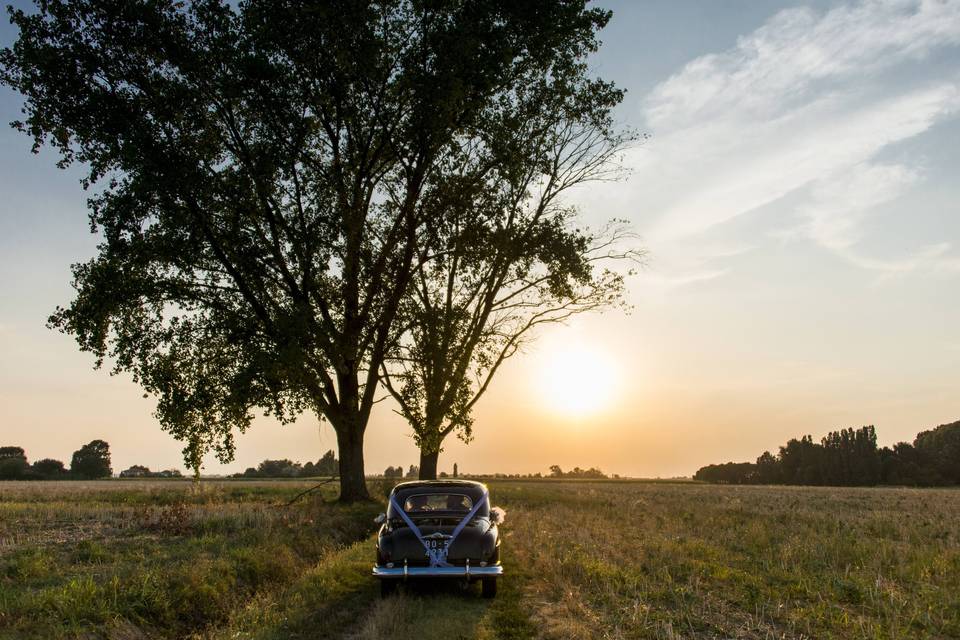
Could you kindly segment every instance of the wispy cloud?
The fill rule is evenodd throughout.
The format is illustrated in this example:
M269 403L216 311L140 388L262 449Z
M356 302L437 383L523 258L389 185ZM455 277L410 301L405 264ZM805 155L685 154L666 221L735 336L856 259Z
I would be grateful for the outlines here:
M639 184L658 184L654 206L660 213L644 233L656 253L658 247L691 246L717 226L789 196L804 222L799 234L865 269L894 273L915 270L954 271L958 261L948 243L937 242L894 261L870 258L861 253L862 227L872 209L906 194L924 179L920 167L877 160L885 149L924 133L960 112L960 75L944 75L942 64L928 73L919 62L960 44L960 0L937 1L871 0L821 13L805 8L783 10L727 51L697 58L653 90L644 103L644 116L654 136L653 143L633 156ZM714 256L706 254L698 265L689 255L681 261L703 273L719 272L704 267Z
M820 179L815 183L810 199L797 209L808 221L804 231L806 235L825 247L837 251L845 251L861 240L860 223L869 210L899 196L920 179L919 173L916 169L901 165L890 165L863 163Z
M725 275L729 271L726 269L716 269L712 270L705 270L672 275L654 271L643 272L639 276L644 285L658 290L665 291L688 285L710 281Z
M649 98L647 110L651 125L657 129L696 126L712 116L727 119L733 112L746 119L775 117L794 104L803 104L822 92L823 83L847 79L860 79L906 61L925 58L935 48L960 42L960 4L954 1L868 0L857 5L840 7L822 15L808 8L795 8L780 12L753 33L740 38L734 48L726 52L699 57L658 87Z

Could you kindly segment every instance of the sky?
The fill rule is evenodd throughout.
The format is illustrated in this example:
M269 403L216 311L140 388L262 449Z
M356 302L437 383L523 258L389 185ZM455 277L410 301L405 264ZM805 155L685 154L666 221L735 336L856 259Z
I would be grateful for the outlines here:
M960 1L773 2L756 0L631 2L599 2L615 12L591 65L594 72L628 90L617 121L651 137L625 154L626 180L584 187L569 196L589 225L613 218L627 219L649 255L646 267L628 281L629 312L608 311L549 328L505 366L475 410L474 442L449 441L439 461L442 471L526 473L577 466L637 477L689 476L706 463L750 460L794 437L873 423L881 446L912 439L918 431L960 419L960 67ZM52 150L31 156L29 139L8 128L1 128L0 150L0 444L23 446L30 460L51 457L68 461L73 451L96 437L110 442L115 472L134 464L183 468L180 447L152 418L153 403L126 377L93 370L93 360L68 337L45 327L47 315L71 298L69 264L92 257L97 239L89 233L79 170L58 171ZM208 458L205 473L238 472L268 457L312 461L337 444L330 426L307 414L291 426L260 419L237 442L236 460L226 466ZM367 473L418 461L409 429L386 401L378 404L365 438ZM18 118L20 97L0 86L0 122ZM10 45L15 31L3 23L0 44Z

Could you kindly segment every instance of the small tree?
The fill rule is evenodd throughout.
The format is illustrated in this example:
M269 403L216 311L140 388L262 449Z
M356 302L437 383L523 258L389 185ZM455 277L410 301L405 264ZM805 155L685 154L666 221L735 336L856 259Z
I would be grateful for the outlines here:
M70 474L80 479L92 479L107 478L112 475L111 460L108 442L99 439L90 442L82 447L73 454L71 463Z
M436 478L438 456L445 438L453 432L465 442L472 440L472 410L503 362L517 352L539 326L620 303L624 276L603 266L617 259L639 262L643 252L624 246L633 236L617 221L594 234L576 227L576 209L562 203L563 194L588 182L613 179L619 174L616 156L636 136L613 131L611 109L621 101L623 93L606 82L585 80L583 63L573 63L518 93L521 117L499 121L488 144L465 146L457 159L461 175L430 186L443 195L444 208L437 211L434 234L426 238L421 253L430 257L418 264L403 306L409 322L383 366L383 382L411 426L420 451L420 478Z

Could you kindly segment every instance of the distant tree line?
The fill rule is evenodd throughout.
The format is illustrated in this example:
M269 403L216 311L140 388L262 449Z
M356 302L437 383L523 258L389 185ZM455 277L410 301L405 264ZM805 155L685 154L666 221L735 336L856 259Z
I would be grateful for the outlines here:
M316 463L309 461L304 464L286 459L278 460L265 460L256 467L247 468L243 473L234 473L232 477L255 478L293 478L300 477L333 476L339 475L339 462L333 450L328 450Z
M69 469L61 460L46 458L30 464L23 448L16 446L8 446L0 447L0 480L58 480L75 479L84 480L108 478L113 475L109 445L106 441L97 439L90 442L73 453ZM179 470L173 469L154 472L142 465L134 465L118 474L122 478L178 478L183 476Z
M0 447L0 479L11 480L93 479L110 477L112 473L109 444L102 440L93 440L73 453L69 470L62 461L51 459L42 459L30 464L23 447L9 446Z
M545 478L584 479L603 479L607 478L620 479L620 475L616 473L608 475L596 468L592 468L585 470L575 466L573 470L564 473L558 465L554 465L549 468L550 472L545 476L540 472L522 474L518 473L511 474L505 473L480 474L471 476L480 479L490 478L495 479L541 479Z
M597 468L582 469L576 466L571 471L565 472L558 465L554 465L549 468L550 473L546 476L540 472L523 474L518 473L514 474L501 473L481 474L469 474L471 478L483 479L487 478L506 479L541 479L545 477L554 478L565 478L602 479L610 477L617 479L621 476L617 474L609 476ZM415 479L419 477L419 466L411 464L405 472L402 465L387 467L383 473L383 477L387 479ZM438 473L438 478L456 478L460 476L458 465L454 463L452 475L443 471Z
M419 465L411 464L405 473L403 466L399 465L395 467L389 466L383 471L383 477L387 479L416 479L421 477L421 470ZM441 471L437 474L439 478L457 478L459 474L457 463L454 462L452 474L445 471Z
M550 477L555 478L591 478L595 479L608 478L600 469L592 467L585 470L575 466L572 471L564 472L559 465L553 465L549 467Z
M787 441L776 456L766 451L754 462L715 464L703 467L694 475L694 479L713 483L736 484L777 484L843 486L901 485L916 486L960 485L960 420L918 434L912 443L900 442L891 447L878 448L873 425L831 432L817 443L809 435Z

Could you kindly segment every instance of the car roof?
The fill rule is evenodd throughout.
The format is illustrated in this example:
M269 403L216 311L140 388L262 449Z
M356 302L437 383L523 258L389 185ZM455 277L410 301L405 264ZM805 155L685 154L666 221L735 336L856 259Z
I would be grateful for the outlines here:
M401 503L412 495L423 494L435 494L454 493L468 495L475 505L480 501L487 490L484 484L476 481L453 479L446 479L442 480L418 481L403 482L395 486L391 493L391 497ZM488 500L484 500L478 505L477 517L488 517L490 504ZM388 506L387 514L391 517L395 516L394 506L391 502ZM419 517L427 514L415 514Z
M439 491L448 491L452 489L466 489L475 491L487 489L484 484L476 481L444 479L445 480L423 480L404 482L397 485L392 489L394 493L405 491L418 489L428 491L434 490Z

